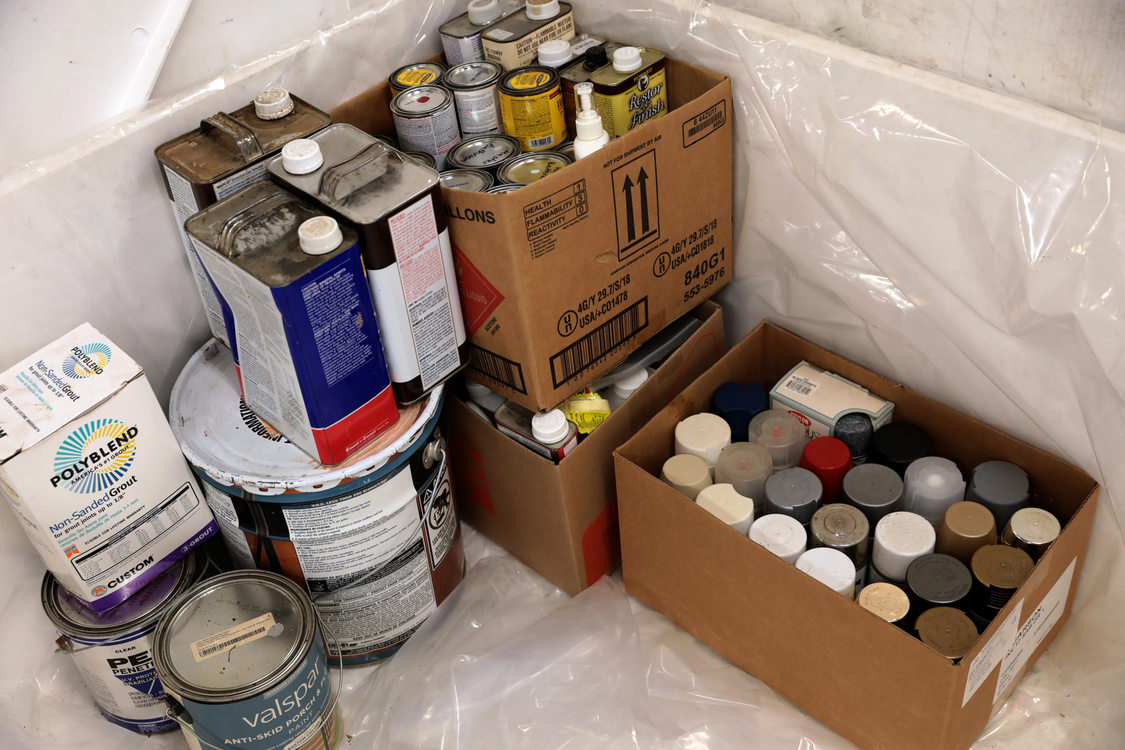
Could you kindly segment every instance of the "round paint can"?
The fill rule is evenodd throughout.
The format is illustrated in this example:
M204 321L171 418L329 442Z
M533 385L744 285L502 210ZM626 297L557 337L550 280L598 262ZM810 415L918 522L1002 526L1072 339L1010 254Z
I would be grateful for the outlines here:
M41 600L45 612L60 635L57 641L60 650L70 655L101 712L109 721L137 733L147 734L170 731L178 727L176 722L167 717L163 687L155 672L152 654L152 635L158 620L170 607L174 599L189 588L197 576L196 556L190 553L120 605L102 614L97 614L59 584L51 573L45 573L41 589Z
M497 168L505 161L520 154L520 142L510 136L494 134L464 139L447 154L447 167L459 169L479 169L494 174Z
M453 92L457 116L462 134L466 136L502 132L499 106L498 83L503 72L502 67L498 63L487 61L476 61L456 65L445 72L442 82L445 87Z
M327 657L313 605L303 590L284 576L264 571L231 571L206 580L179 597L160 620L153 635L153 654L156 672L165 687L172 716L183 726L188 745L197 748L223 748L234 746L251 750L328 750L337 746L342 738L342 726L337 719Z
M513 192L525 186L521 184L515 183L504 183L506 184L495 185L484 192L494 194Z
M423 166L436 171L436 158L431 154L418 151L414 151L410 152L403 152L403 155Z
M420 151L434 156L436 170L444 170L446 153L461 141L452 93L438 85L424 85L408 89L395 96L390 105L398 142L402 151Z
M173 388L169 410L173 431L199 479L233 561L244 568L256 567L282 573L308 590L325 627L330 655L351 667L391 655L457 586L464 572L463 547L450 484L444 442L437 428L444 389L435 387L423 400L401 407L398 423L338 466L321 466L242 406L232 358L228 350L212 340L191 358Z
M497 169L497 177L501 182L522 185L530 184L558 171L572 163L568 158L559 153L542 151L541 152L521 154L507 161Z
M388 78L392 98L406 90L423 85L440 83L446 69L444 65L434 62L422 62L403 66L393 72Z
M501 77L499 85L500 110L505 132L519 140L524 151L541 151L560 145L568 139L559 74L554 69L543 66L526 66L509 71Z
M494 181L492 175L482 170L472 169L453 169L439 173L439 183L446 188L480 192L485 192L492 186Z

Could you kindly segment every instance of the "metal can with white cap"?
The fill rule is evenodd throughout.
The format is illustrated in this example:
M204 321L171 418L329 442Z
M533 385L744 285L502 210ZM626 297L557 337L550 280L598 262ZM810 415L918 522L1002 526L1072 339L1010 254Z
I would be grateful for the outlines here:
M338 464L393 424L398 417L371 294L367 283L355 231L273 183L261 183L210 207L188 221L187 227L209 274L231 308L235 324L235 344L240 381L247 406L322 464ZM303 154L306 166L317 160Z

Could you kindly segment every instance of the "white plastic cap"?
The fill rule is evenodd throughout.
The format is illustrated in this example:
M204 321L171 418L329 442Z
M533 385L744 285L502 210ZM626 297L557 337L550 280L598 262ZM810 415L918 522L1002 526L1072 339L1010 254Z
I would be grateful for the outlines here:
M648 373L643 369L639 369L614 382L611 387L615 394L623 400L633 394L649 377Z
M538 64L551 67L557 67L574 58L569 44L566 40L558 39L553 39L540 44L537 51L538 59Z
M849 599L854 599L856 580L856 566L842 551L826 547L818 547L802 553L795 563L796 567Z
M615 71L622 72L627 72L639 69L642 64L640 50L636 47L627 46L616 49L613 54L613 67Z
M692 500L696 499L700 491L712 484L710 470L703 459L693 454L678 454L667 459L662 466L660 479Z
M754 521L750 529L749 538L790 564L794 564L806 548L807 536L805 529L797 520L789 516L778 514L767 514Z
M936 533L932 524L921 516L911 512L899 511L884 516L876 525L872 555L872 561L880 574L893 581L905 581L907 568L913 560L934 551L936 539Z
M488 25L502 14L498 0L470 0L467 6L467 13L468 19L472 24L480 26Z
M716 415L708 413L699 413L681 420L676 426L674 432L675 454L689 453L702 457L710 468L714 467L723 448L730 444L730 426L726 421Z
M528 18L539 20L548 19L552 18L560 13L560 5L558 0L527 0L526 7L526 14Z
M723 522L743 535L747 535L754 516L754 504L752 500L738 493L731 484L724 483L705 486L698 494L695 502Z
M290 174L308 174L319 168L323 163L323 158L319 145L311 139L295 139L284 145L281 152L283 168Z
M764 499L764 485L773 468L772 458L765 447L756 443L738 442L731 444L722 450L714 468L715 482L731 483L740 494L762 502Z
M253 99L256 117L265 120L273 120L282 118L294 110L294 103L287 89L278 87L266 89L258 93Z
M561 441L568 435L569 427L565 414L560 409L554 409L545 413L533 415L531 422L533 437L544 444L552 444Z
M309 255L320 255L330 252L338 247L343 241L342 232L336 220L327 216L317 216L303 222L298 228L298 237L301 250Z
M965 500L966 483L957 465L951 460L935 456L928 456L917 459L910 463L904 474L904 510L919 514L936 526L940 524L947 510L955 503Z

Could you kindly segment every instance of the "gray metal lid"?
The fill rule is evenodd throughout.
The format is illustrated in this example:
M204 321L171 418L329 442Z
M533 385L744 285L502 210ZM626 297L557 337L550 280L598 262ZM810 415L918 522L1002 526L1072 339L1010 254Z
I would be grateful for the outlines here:
M465 139L447 153L447 162L459 168L487 168L494 167L519 154L521 150L520 142L510 135L491 134Z
M483 192L492 186L493 180L491 175L481 170L473 169L455 169L442 172L439 176L440 184L447 188Z
M262 693L283 680L301 665L318 632L313 606L305 592L284 576L265 571L237 570L206 580L175 601L171 609L160 621L154 634L153 655L158 676L166 689L180 697L199 702L231 702Z
M460 88L465 89L471 89L486 85L492 82L498 81L503 69L499 64L489 61L474 61L460 64L448 69L443 77L442 82L447 86L454 89Z
M412 160L351 125L337 123L310 136L320 147L325 162L319 169L304 175L294 175L286 172L279 156L269 162L269 171L286 185L327 205L353 223L369 224L379 220L400 205L434 188L438 182L437 173Z
M858 508L842 503L831 503L817 510L811 519L811 530L821 545L835 548L848 547L859 544L865 545L870 535L870 525L865 515Z
M879 464L866 463L854 467L845 474L841 488L845 501L861 509L873 527L883 517L894 511L901 510L903 503L904 485L901 477L892 468Z
M906 583L911 593L923 601L933 605L953 605L968 596L972 587L972 576L968 568L956 558L940 553L933 553L916 558L908 567L906 575Z
M452 101L452 92L438 85L427 84L405 90L395 96L391 103L391 109L394 114L409 117L420 117L440 110Z
M501 181L523 184L530 184L546 177L572 163L571 159L556 152L541 151L537 152L521 154L503 163L497 170L497 176Z

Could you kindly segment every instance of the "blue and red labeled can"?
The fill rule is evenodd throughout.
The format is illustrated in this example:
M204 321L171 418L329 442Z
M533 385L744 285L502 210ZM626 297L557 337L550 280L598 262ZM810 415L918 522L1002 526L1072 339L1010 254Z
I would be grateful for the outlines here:
M398 415L373 302L367 283L356 232L276 185L261 182L203 210L185 224L208 273L233 315L239 380L246 405L304 451L326 466L340 463L396 422Z
M303 590L283 576L265 571L242 570L221 574L199 584L177 599L155 628L153 651L156 672L165 688L170 714L183 727L189 747L200 749L236 747L252 750L332 750L342 739L342 727L337 718L326 652L312 603Z

